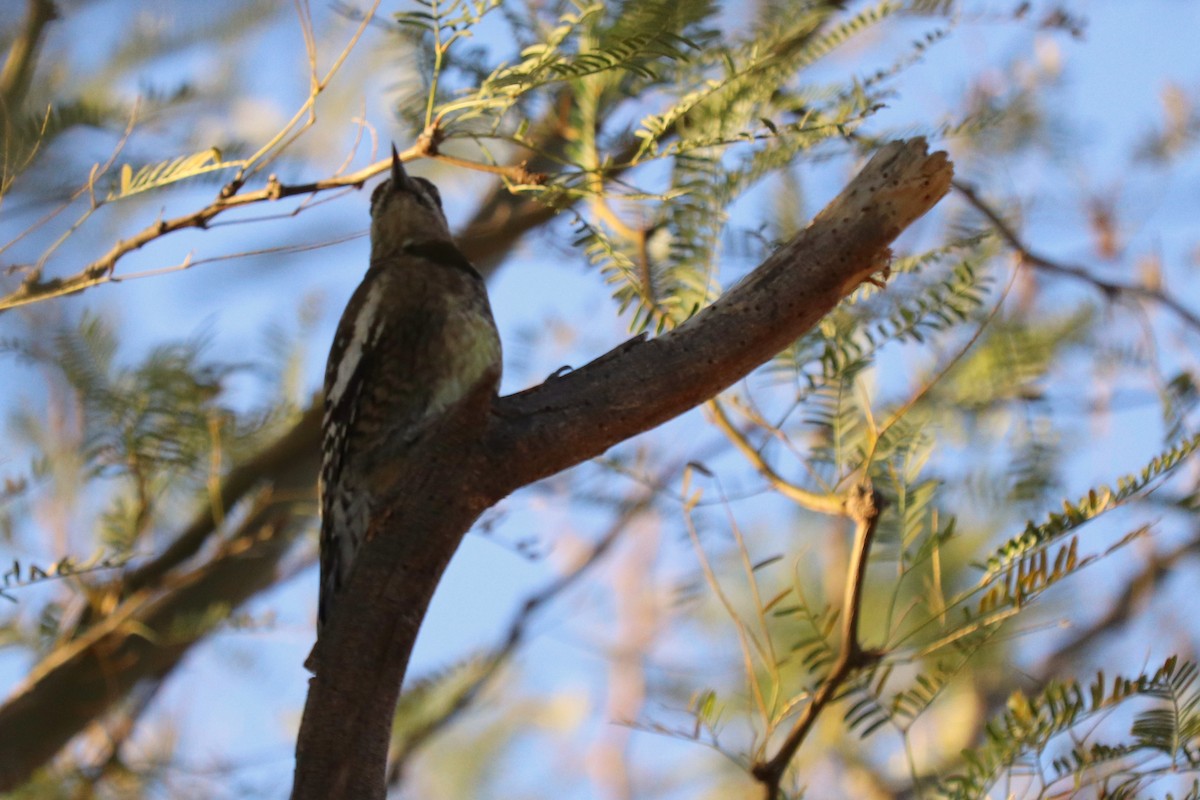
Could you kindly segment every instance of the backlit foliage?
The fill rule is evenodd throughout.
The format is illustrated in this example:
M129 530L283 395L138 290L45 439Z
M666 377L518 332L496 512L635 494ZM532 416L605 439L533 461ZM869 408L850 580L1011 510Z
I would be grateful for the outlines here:
M1118 612L1075 645L1036 639L1078 674L1040 672L1021 645L1066 617L1086 631L1090 615L1160 579L1193 550L1196 508L1195 366L1161 330L1162 282L1092 284L1100 293L1072 295L1051 282L1088 276L1014 252L1018 197L994 215L954 200L901 241L887 272L856 288L818 325L692 419L685 435L651 434L561 478L514 515L518 528L554 503L583 528L599 515L631 527L634 492L665 529L660 581L673 652L642 642L648 701L624 729L687 741L694 757L724 756L640 778L666 795L700 774L696 797L757 791L751 776L811 708L820 714L786 772L781 796L851 796L843 784L826 790L813 775L869 779L880 795L960 798L1110 796L1190 791L1200 767L1197 669L1185 637L1144 631L1136 654L1163 666L1095 670L1080 653L1123 623ZM897 122L893 114L936 49L990 25L1034 32L1040 45L1079 35L1081 19L1055 4L806 0L719 4L710 0L418 0L368 26L359 6L338 5L339 21L376 35L374 61L346 84L393 91L389 131L360 120L354 143L427 143L454 224L475 207L454 192L469 167L503 184L506 193L554 210L549 248L608 292L619 329L654 336L684 324L808 223L820 194L884 141L924 134L986 198L1003 196L1010 159L1062 150L1052 94L1060 76L1042 62L970 84L953 114ZM332 91L342 139L364 99L336 81L305 3L298 3L312 94L289 124L261 141L170 139L167 121L190 131L197 106L223 99L210 85L147 89L137 103L112 90L128 68L194 43L240 36L273 18L275 3L240 4L193 38L131 33L90 92L77 92L55 72L32 86L30 100L5 113L0 203L34 203L28 231L5 230L3 294L40 285L31 313L5 331L2 356L39 377L12 413L0 506L0 540L16 552L0 584L0 642L50 664L118 618L134 637L152 635L118 615L192 585L257 546L257 530L283 531L243 596L231 604L228 585L165 627L181 653L213 632L273 631L273 617L234 616L234 608L312 562L313 486L290 487L271 449L304 421L306 355L315 311L234 353L213 352L207 337L180 332L131 354L119 323L85 305L57 306L59 283L81 267L63 255L109 211L118 249L128 222L153 250L166 204L211 183L210 211L250 190L279 201L281 186L323 179L304 137ZM564 693L538 685L545 665L521 663L514 635L412 683L394 725L392 782L401 788L427 757L426 777L467 774L445 796L486 796L494 765L559 738ZM73 750L28 785L26 797L77 794L94 773L112 797L162 796L171 784L149 765L140 773L98 746ZM886 502L868 556L859 630L864 658L831 684L845 647L843 594L852 524L841 503L864 481ZM1107 447L1101 419L1128 396L1153 406L1163 426L1099 465L1078 457ZM1138 156L1162 164L1187 153L1199 130L1188 98L1178 89ZM46 179L64 160L62 137L95 127L118 142L107 161L74 169L72 186ZM606 650L610 608L600 601L555 632L575 646ZM138 721L174 666L150 675L103 722ZM279 216L311 215L324 188L306 185ZM223 251L207 216L195 224L198 257ZM286 267L300 234L283 245L243 247ZM552 531L511 547L535 561L555 543ZM116 260L80 271L86 281L126 277ZM557 350L540 329L520 355ZM604 335L606 321L582 320L568 333ZM266 461L279 471L261 486L253 478ZM167 736L154 758L174 757Z

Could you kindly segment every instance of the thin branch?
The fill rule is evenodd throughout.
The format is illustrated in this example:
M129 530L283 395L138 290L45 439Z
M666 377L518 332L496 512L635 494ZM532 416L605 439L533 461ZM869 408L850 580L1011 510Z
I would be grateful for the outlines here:
M766 721L770 716L754 664L754 652L758 653L760 660L766 662L764 648L741 618L733 604L723 589L701 544L691 511L694 506L694 500L689 500L684 509L684 519L689 538L708 587L721 605L732 623L737 634L743 665L743 669L750 693L761 717Z
M272 175L264 188L253 192L237 193L237 180L223 188L216 200L199 210L169 219L160 219L129 238L119 241L107 252L70 277L41 280L41 270L36 270L14 291L0 299L0 312L36 302L80 292L92 287L119 280L114 271L119 259L155 240L179 230L208 228L212 220L231 209L263 202L271 202L298 195L311 195L330 190L362 187L367 180L390 169L391 160L389 156L351 173L302 184L282 184ZM524 232L549 220L557 211L529 199L502 200L497 194L510 194L502 183L468 226L475 234L463 238L461 250L485 272L497 264L496 253L507 252L507 245ZM524 185L537 185L545 180L545 175L528 170L524 162L501 166L441 155L436 149L437 135L427 132L399 155L404 162L422 158L432 158L471 170L495 174ZM503 213L508 223L503 231L489 232L486 215ZM175 271L179 266L162 270Z
M95 163L91 168L86 182L71 193L69 197L55 208L25 228L13 238L0 246L0 255L54 219L68 208L85 193L89 195L89 208L82 218L71 225L72 232L100 205L95 196L95 185L97 180L109 170L126 146L137 122L140 102L136 100L131 109L129 119L123 132L106 161L102 163ZM26 283L40 281L41 271L47 258L47 253L58 247L66 236L62 236L39 259L37 265L32 268L24 280ZM20 268L9 267L5 274L10 274ZM47 109L47 120L52 111L52 107ZM32 152L27 163L32 163Z
M260 171L273 161L315 121L315 101L328 86L360 39L379 4L379 0L375 1L346 45L322 78L317 78L316 47L308 4L302 0L296 0L311 73L309 95L292 119L250 157L242 161L237 173L212 204L195 212L168 220L160 220L128 239L117 242L106 254L88 265L74 276L43 281L41 269L52 248L16 291L0 299L0 312L41 300L75 293L111 280L117 261L125 255L164 235L181 229L205 228L212 219L227 210L247 204L348 186L362 187L363 182L386 169L391 159L385 159L351 175L336 176L309 184L283 186L271 175L264 189L244 195L238 194L249 174ZM428 153L419 145L404 152L405 159L418 158ZM53 20L53 5L47 1L31 0L31 16L39 5L48 8ZM9 66L6 62L4 74L0 74L0 91ZM97 208L95 201L80 222ZM94 173L87 186L92 187L95 177Z
M13 42L0 74L0 112L7 126L21 106L27 93L37 61L37 57L47 24L60 18L58 12L52 0L29 0L22 29Z
M523 186L540 185L544 183L547 176L541 173L529 171L525 162L503 165L480 163L440 153L435 150L428 155L433 159L454 166L463 167L475 171L495 174L514 184Z
M930 376L912 393L908 399L893 410L881 426L873 427L871 435L871 445L866 456L863 460L864 469L873 462L878 446L891 428L908 414L915 405L924 397L959 363L981 338L984 332L998 314L1016 279L1015 271L1000 294L988 315L982 319L974 332L934 374Z
M1160 582L1184 559L1200 554L1200 537L1196 537L1166 553L1152 555L1141 571L1127 581L1123 590L1111 603L1107 612L1086 628L1082 630L1043 660L1034 673L1048 680L1062 673L1068 664L1077 663L1081 652L1092 646L1103 636L1113 632L1132 619L1137 611L1152 597Z
M760 474L781 494L803 508L820 513L838 515L843 513L842 499L834 493L817 493L803 488L785 479L768 464L760 452L750 444L744 433L735 426L718 399L713 399L707 405L717 426Z
M198 266L266 255L286 255L317 250L335 246L368 236L366 229L356 232L321 241L272 246L268 247L241 251L201 258L193 258L190 252L180 263L111 277L111 282L120 283L159 276L191 269Z
M963 181L953 181L952 186L974 208L983 215L1009 246L1027 263L1044 271L1074 278L1089 283L1111 299L1122 295L1152 301L1169 309L1194 330L1200 333L1200 317L1182 304L1159 289L1136 284L1115 282L1096 277L1083 266L1058 262L1036 252L1029 246L995 208L981 198L973 187Z
M270 179L266 188L253 192L219 197L207 206L191 213L153 223L130 238L119 241L106 253L86 266L72 277L41 280L34 276L32 280L27 280L15 291L0 299L0 311L6 310L55 297L65 296L111 281L116 264L124 256L159 238L180 230L205 228L211 220L228 210L260 202L273 201L295 195L310 194L331 189L352 186L360 188L365 181L389 168L390 158L379 161L353 173L305 184L285 185ZM419 148L413 147L403 153L402 158L410 160L421 155Z
M228 210L256 203L274 201L297 195L310 195L329 190L350 187L360 188L366 181L390 168L390 156L355 172L302 184L282 184L272 177L266 187L257 191L226 196L226 192L207 206L191 213L153 223L131 237L117 242L107 253L90 263L74 276L43 281L35 277L26 281L15 291L0 299L0 311L74 293L118 279L114 274L115 265L124 256L159 238L180 230L206 228L212 220ZM408 161L427 156L427 144L419 142L401 153L402 160ZM494 171L491 166L458 160L460 164L485 171Z
M752 765L751 773L764 786L767 800L776 800L780 795L780 784L788 766L807 736L819 715L837 696L844 683L859 670L878 660L879 654L865 649L861 643L859 626L869 553L884 500L867 482L854 488L845 503L845 514L855 522L855 542L849 567L842 612L842 642L838 657L829 675L825 677L775 755L769 760Z
M276 135L245 161L234 180L224 192L231 195L239 190L248 174L260 171L272 162L300 135L315 122L315 103L317 98L328 86L362 36L379 5L380 0L374 1L345 47L337 57L323 78L317 79L316 49L315 36L313 32L311 11L306 0L297 0L297 8L310 69L310 92L304 104ZM292 131L304 116L308 117L296 132Z

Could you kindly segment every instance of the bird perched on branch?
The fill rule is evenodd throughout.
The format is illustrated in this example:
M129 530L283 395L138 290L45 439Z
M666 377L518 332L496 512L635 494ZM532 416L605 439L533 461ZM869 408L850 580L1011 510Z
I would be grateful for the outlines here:
M482 277L453 243L436 187L426 179L408 176L393 145L390 177L375 189L371 198L371 257L369 269L343 313L331 349L325 374L321 488L320 580L318 629L329 622L336 596L349 580L356 556L388 489L390 476L399 475L418 441L440 421L483 426L502 373L500 342Z

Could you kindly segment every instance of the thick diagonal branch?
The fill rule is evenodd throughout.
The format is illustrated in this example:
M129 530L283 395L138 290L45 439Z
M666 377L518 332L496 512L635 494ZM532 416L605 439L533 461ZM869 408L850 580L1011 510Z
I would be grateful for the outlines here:
M633 339L587 366L505 400L485 446L495 462L513 465L495 475L494 494L500 498L515 489L601 453L613 445L667 421L726 389L804 334L854 288L889 264L890 242L948 192L952 168L944 153L927 154L923 138L885 145L811 224L716 302L667 335L652 339Z
M853 289L889 264L891 242L910 224L933 207L948 191L953 169L944 153L928 154L923 138L885 145L834 201L801 232L722 298L670 333L653 340L634 339L573 373L551 379L535 389L501 400L482 440L456 441L452 424L425 451L402 459L411 467L397 483L394 499L372 524L373 537L362 547L332 622L323 631L298 741L294 798L385 798L386 758L392 712L422 618L442 572L467 529L484 509L518 488L600 454L613 445L656 426L716 395L805 333Z

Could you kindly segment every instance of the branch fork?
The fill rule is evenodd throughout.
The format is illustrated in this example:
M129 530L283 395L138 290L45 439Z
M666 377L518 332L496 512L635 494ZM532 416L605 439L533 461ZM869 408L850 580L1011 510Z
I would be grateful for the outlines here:
M945 153L929 153L923 138L888 143L873 156L839 196L803 230L722 297L670 332L656 338L635 338L588 364L525 392L498 400L483 436L465 441L452 427L429 438L429 452L420 453L421 468L401 481L406 490L371 523L377 534L361 550L339 605L353 604L353 613L338 614L325 629L298 740L294 799L351 797L381 800L386 794L387 751L394 708L420 623L441 574L468 529L488 507L519 488L587 460L716 396L801 336L856 287L889 264L891 243L907 226L931 209L949 190L953 169ZM841 683L879 655L860 647L857 628L867 557L882 502L872 487L862 484L841 503L856 527L856 555L847 589L842 656L776 757L754 769L761 782L775 787L819 710L834 698Z
M850 490L843 503L845 514L855 524L855 536L842 609L842 639L839 654L829 674L824 678L774 756L751 766L751 774L763 785L767 800L776 800L780 795L780 784L788 766L803 743L821 712L836 699L843 684L861 670L879 661L883 652L863 647L860 636L859 625L868 558L880 514L885 505L884 499L867 479Z

